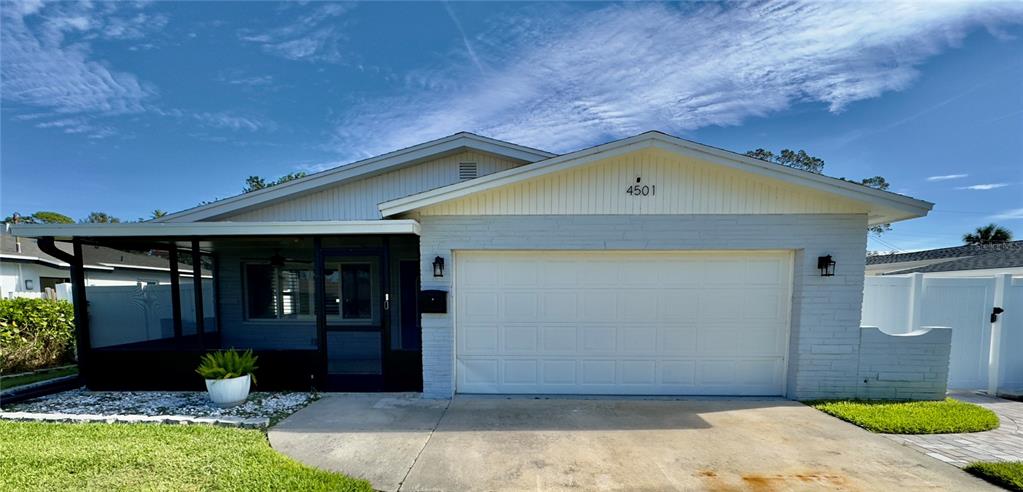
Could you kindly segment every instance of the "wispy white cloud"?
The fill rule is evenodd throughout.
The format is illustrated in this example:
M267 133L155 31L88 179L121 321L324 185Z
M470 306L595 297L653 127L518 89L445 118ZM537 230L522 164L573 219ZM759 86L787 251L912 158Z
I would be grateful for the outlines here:
M996 220L1023 220L1023 208L1014 209L1006 210L997 214L991 216L990 218Z
M931 181L929 182L952 180L959 179L963 178L968 177L968 174L948 174L950 175L945 175L931 176L926 178L926 181Z
M261 117L242 115L229 112L198 112L190 114L192 118L208 126L215 128L222 128L234 130L244 130L252 132L263 130L272 130L276 129L276 124L269 120Z
M156 95L156 88L145 83L132 74L117 70L91 57L88 35L124 36L131 32L140 32L145 26L133 23L137 21L145 22L147 18L120 21L110 33L103 30L109 27L97 20L92 5L83 3L62 3L52 4L9 2L4 4L2 19L2 53L3 99L9 103L47 109L60 114L87 113L97 115L108 115L143 112L146 103Z
M224 77L218 80L230 85L249 86L255 87L260 86L268 86L273 84L273 77L270 75L260 75L256 76L250 76Z
M448 15L456 27L461 36L461 38L467 54L481 74L484 72L484 67L476 53L475 49L465 32L460 21L456 15L450 3L446 1L443 4Z
M101 125L93 123L89 119L81 117L53 119L39 122L35 126L38 128L53 128L58 129L67 134L84 134L89 138L100 139L109 137L115 135L116 131L111 127L107 125Z
M2 96L6 106L20 112L14 116L18 120L35 122L34 127L58 130L67 134L79 134L92 138L106 138L119 133L111 117L143 114L174 118L211 128L244 131L273 130L277 125L265 118L226 111L196 111L165 107L159 100L159 92L155 85L145 82L132 73L114 68L111 63L96 55L93 46L98 39L123 42L144 39L164 28L170 20L165 15L144 12L145 4L113 3L77 3L7 2L2 10ZM155 45L147 42L132 44L128 49ZM262 83L258 79L238 83Z
M343 15L353 8L353 5L337 3L320 4L310 12L300 15L288 25L262 32L245 29L238 32L240 41L258 44L266 53L291 60L302 61L336 63L344 59L341 49L342 42L347 39L343 22L337 22L337 18Z
M475 36L474 55L487 70L481 76L475 64L443 62L428 71L419 70L411 88L393 99L366 101L337 122L334 145L344 153L356 147L362 156L393 149L465 129L555 151L572 150L600 140L657 129L680 133L707 126L739 124L749 118L767 116L803 102L823 103L831 112L840 112L852 103L909 87L918 75L917 65L957 43L971 30L1023 21L1023 3L766 2L754 4L624 4L587 12L575 6L535 7L558 10L516 19L503 17L490 31Z
M1009 183L990 183L988 184L979 184L968 186L961 187L957 187L956 189L963 190L968 190L983 191L1001 188L1004 187L1009 186Z

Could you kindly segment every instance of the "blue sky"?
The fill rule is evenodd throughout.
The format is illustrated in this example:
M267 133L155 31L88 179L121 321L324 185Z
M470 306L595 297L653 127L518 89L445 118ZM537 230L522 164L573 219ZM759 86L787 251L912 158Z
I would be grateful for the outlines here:
M295 171L315 171L464 130L561 153L653 129L740 152L758 147L804 149L826 160L825 174L854 178L884 175L896 191L937 203L930 217L900 223L869 247L906 250L958 244L961 234L992 220L1023 234L1023 3L756 3L752 4L456 3L66 3L4 2L2 22L2 134L0 138L0 206L4 215L50 209L78 218L99 210L127 219L147 217L153 208L174 211L239 193L246 175L278 176Z

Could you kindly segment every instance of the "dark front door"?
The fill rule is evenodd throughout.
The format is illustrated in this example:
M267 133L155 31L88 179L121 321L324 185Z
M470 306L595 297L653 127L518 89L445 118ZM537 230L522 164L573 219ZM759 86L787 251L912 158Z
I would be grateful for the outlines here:
M321 328L321 347L323 347L327 391L379 391L384 389L385 369L388 360L390 305L388 261L385 250L369 249L354 249L336 250L326 249L321 252L319 266L322 270L322 284L318 290L322 297L317 321Z

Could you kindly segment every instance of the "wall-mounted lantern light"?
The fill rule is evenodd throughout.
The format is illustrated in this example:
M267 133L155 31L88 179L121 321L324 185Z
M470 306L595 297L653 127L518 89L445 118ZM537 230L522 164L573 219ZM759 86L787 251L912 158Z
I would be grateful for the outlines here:
M833 260L831 255L827 255L818 257L817 266L820 272L820 276L825 277L830 276L834 276L836 262Z
M30 291L34 290L34 284L33 280L29 279L26 279L24 283L25 283L25 290Z
M433 273L434 277L444 277L444 259L438 255L434 260L432 264L433 268Z

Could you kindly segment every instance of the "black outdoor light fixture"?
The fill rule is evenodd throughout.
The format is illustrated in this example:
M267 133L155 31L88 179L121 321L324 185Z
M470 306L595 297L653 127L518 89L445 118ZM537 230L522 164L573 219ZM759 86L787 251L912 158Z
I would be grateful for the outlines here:
M433 277L444 277L444 259L438 255L434 260L432 264L433 268Z
M818 257L817 266L820 272L820 276L825 277L834 276L836 262L833 260L831 255L826 255Z

